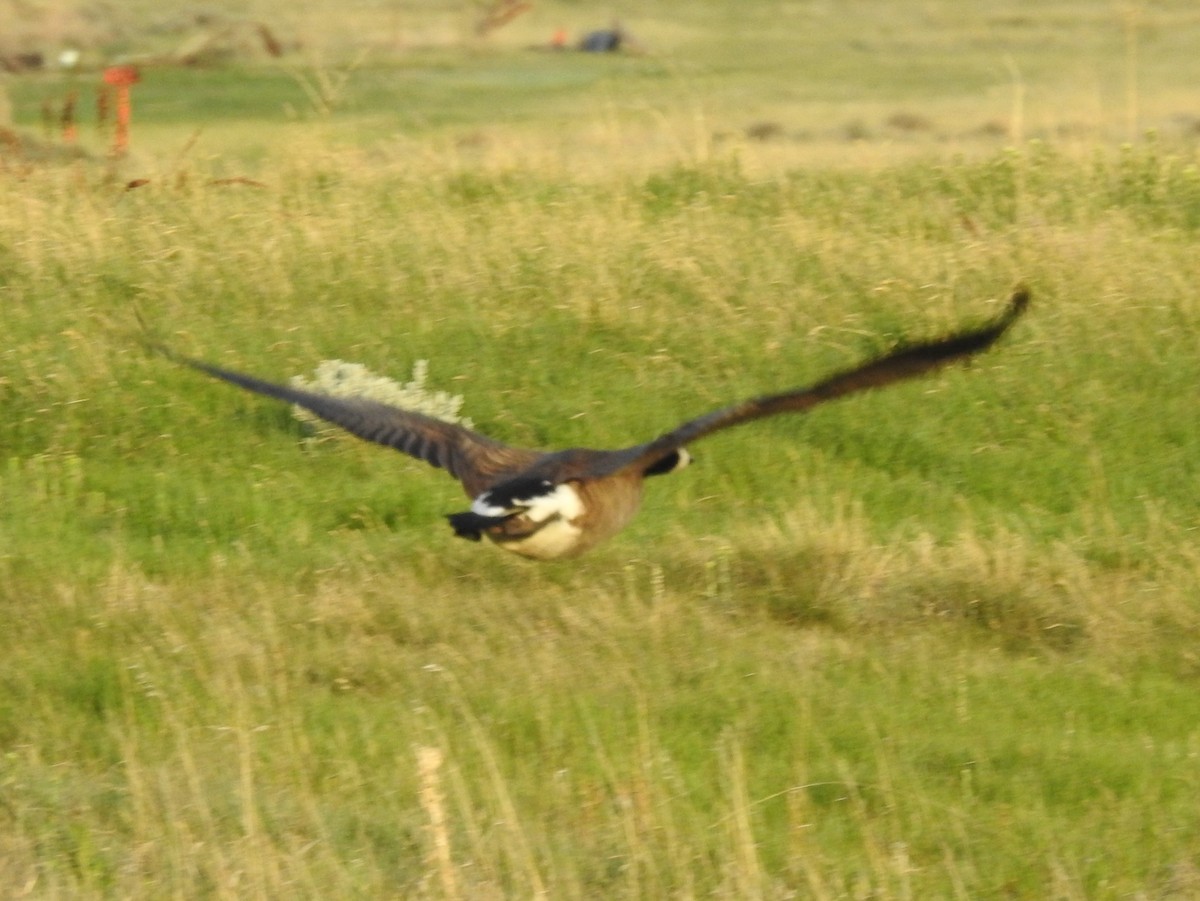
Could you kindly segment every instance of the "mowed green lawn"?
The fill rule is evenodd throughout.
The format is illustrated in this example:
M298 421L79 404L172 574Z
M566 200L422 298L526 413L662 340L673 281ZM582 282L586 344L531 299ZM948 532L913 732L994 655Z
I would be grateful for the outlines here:
M556 26L604 25L576 4L543 4L484 42L453 18L411 3L383 16L367 4L272 24L308 39L286 60L198 70L148 67L136 89L131 155L106 161L104 136L84 128L85 160L6 157L0 173L0 401L0 883L12 898L1188 898L1200 895L1200 457L1197 269L1200 169L1191 115L1200 17L1188 4L911 4L657 4L620 12L649 53L602 59L524 50ZM891 347L993 318L1017 281L1031 286L1035 305L998 347L966 368L705 439L692 469L652 482L640 518L608 544L579 560L537 565L454 538L441 516L466 502L451 479L413 460L344 437L312 440L286 410L143 351L146 334L185 353L282 381L338 358L408 381L418 360L482 431L518 445L620 447L732 400L808 382ZM6 83L18 129L37 135L40 103L69 84L51 72ZM370 56L358 60L351 30L373 22Z

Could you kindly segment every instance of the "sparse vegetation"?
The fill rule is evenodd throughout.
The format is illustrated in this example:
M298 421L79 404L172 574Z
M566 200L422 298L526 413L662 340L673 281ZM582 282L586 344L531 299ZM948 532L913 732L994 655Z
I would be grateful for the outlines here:
M12 164L0 170L0 395L7 418L0 449L0 886L26 898L1186 898L1200 894L1200 585L1195 252L1200 213L1196 147L1168 133L1122 145L1054 133L1007 148L998 133L944 145L997 113L960 115L936 65L935 21L862 32L924 49L889 109L819 90L840 112L817 131L783 100L733 115L718 96L705 115L641 116L711 83L774 85L792 77L777 46L734 70L715 27L736 8L709 2L686 27L699 71L691 81L662 78L663 57L581 62L591 75L519 100L519 124L487 120L479 93L440 93L420 128L384 140L376 101L387 67L356 69L330 116L308 124L278 115L287 72L214 72L214 91L238 91L257 132L290 135L286 149L235 149L250 127L214 124L193 154L176 153L194 131L183 112L143 120L128 161ZM452 538L440 515L462 503L451 480L407 458L353 441L307 443L288 409L206 380L138 348L139 317L181 351L278 380L338 357L401 380L423 358L479 429L520 445L620 445L722 402L814 378L891 344L990 316L1018 278L1033 286L1035 308L1002 346L966 370L718 436L697 446L696 466L650 484L647 506L629 531L579 562L534 565ZM999 2L988 21L1003 33L1061 39L1083 4L1018 14ZM563 128L559 105L593 98L624 65L631 88L600 122ZM1190 6L1162 4L1162 46L1137 58L1151 67L1198 24ZM846 46L824 52L859 74L858 97L892 66ZM439 62L461 84L503 63L503 48ZM204 104L199 74L145 79L148 106L190 78L189 117ZM1143 118L1163 107L1153 69L1138 78ZM719 140L757 122L782 123L772 141ZM932 124L872 142L900 112ZM37 84L11 87L18 126ZM922 16L961 24L963 13L924 3ZM630 23L653 49L667 27ZM1022 63L1029 102L1048 85ZM549 78L562 60L513 63ZM849 145L839 132L851 121L870 123ZM500 33L536 26L539 6ZM1114 46L1129 38L1113 14Z
M325 360L318 364L311 379L295 375L288 381L292 386L329 396L366 398L405 409L417 411L451 423L461 423L470 429L472 423L458 414L464 399L460 396L429 388L426 383L428 376L428 360L418 360L413 364L412 377L408 382L401 383L387 377L373 373L363 365L339 360ZM321 432L331 434L339 431L298 405L293 405L293 414L303 422L308 423Z

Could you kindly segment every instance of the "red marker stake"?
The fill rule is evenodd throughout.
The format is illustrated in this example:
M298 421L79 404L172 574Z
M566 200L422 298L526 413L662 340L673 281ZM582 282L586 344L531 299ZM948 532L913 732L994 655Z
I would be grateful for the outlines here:
M129 129L131 117L130 87L140 80L138 69L130 64L105 68L103 76L104 82L114 88L116 93L116 111L113 156L123 156L127 150Z

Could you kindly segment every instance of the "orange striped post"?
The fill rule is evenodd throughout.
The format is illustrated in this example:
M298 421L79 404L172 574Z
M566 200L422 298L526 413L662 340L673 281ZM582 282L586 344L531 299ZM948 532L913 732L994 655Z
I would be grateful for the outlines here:
M116 111L113 156L123 156L128 147L128 138L131 113L130 88L141 79L138 69L130 64L105 68L103 75L104 82L115 90L116 98Z

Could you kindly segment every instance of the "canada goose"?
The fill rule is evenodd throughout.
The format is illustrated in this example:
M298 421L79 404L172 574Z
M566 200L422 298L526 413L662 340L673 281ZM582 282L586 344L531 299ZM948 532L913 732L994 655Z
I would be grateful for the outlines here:
M691 462L686 446L719 430L777 414L803 411L836 398L926 374L949 363L966 359L990 347L1028 307L1029 291L1019 286L1004 312L992 323L932 341L901 346L893 352L804 387L749 399L690 420L648 442L614 450L575 448L551 452L511 447L459 425L363 398L337 398L274 383L176 354L164 347L156 348L176 361L253 392L295 404L365 440L393 448L447 471L461 483L472 502L468 511L447 515L456 536L478 541L484 536L503 548L529 558L546 559L577 556L616 534L631 520L640 505L645 477L676 471Z

